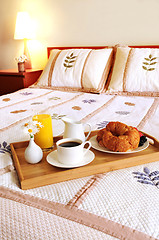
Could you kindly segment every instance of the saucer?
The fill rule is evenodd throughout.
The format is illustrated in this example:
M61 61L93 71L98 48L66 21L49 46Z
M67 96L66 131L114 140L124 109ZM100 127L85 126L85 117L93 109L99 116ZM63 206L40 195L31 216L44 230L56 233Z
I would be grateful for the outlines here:
M49 154L48 154L46 158L48 163L54 166L62 168L71 168L80 167L88 164L93 161L93 160L95 157L94 153L91 151L89 149L83 158L83 160L81 162L77 163L74 165L67 165L60 162L59 162L57 154L57 150L54 150L54 151Z

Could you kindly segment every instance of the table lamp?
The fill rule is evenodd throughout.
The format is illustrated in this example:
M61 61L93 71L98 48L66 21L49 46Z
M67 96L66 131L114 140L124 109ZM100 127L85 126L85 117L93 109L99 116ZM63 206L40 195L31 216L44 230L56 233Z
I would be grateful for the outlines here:
M32 67L29 51L27 45L27 40L29 39L33 39L34 37L34 33L32 27L31 20L29 14L26 12L18 12L17 14L15 30L14 37L14 39L23 39L24 41L24 54L27 58L27 61L25 63L25 69L31 69Z

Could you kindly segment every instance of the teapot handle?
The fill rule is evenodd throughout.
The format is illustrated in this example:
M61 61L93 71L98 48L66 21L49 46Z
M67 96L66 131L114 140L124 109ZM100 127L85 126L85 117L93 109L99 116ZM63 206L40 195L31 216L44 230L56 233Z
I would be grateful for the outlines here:
M86 125L90 128L89 129L87 136L85 138L85 142L87 140L91 132L92 128L90 124L89 123L85 123L85 127Z

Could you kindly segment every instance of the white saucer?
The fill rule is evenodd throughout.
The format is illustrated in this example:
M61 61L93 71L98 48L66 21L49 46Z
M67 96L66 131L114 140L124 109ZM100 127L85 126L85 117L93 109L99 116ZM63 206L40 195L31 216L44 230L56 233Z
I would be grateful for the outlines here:
M69 165L63 164L59 162L57 154L57 150L56 150L54 151L53 151L49 154L48 154L46 158L48 163L54 166L62 168L72 168L79 167L89 164L91 162L92 162L95 157L94 153L92 151L88 150L88 151L81 162L74 165Z

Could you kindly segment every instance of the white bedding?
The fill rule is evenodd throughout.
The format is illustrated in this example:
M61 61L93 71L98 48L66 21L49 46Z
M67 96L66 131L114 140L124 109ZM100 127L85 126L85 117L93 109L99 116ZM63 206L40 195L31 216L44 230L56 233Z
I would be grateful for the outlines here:
M27 88L11 94L0 96L0 183L1 216L0 235L0 239L92 239L159 239L159 162L154 162L147 164L120 170L59 183L28 190L21 190L8 146L12 142L16 142L28 140L21 127L23 123L29 120L35 113L48 113L52 115L53 133L54 136L62 135L64 128L64 124L60 118L64 115L81 121L90 123L93 130L101 129L110 121L119 121L135 127L151 135L159 141L159 98L155 97L127 96L122 96L102 94L74 93L55 91L44 89Z

